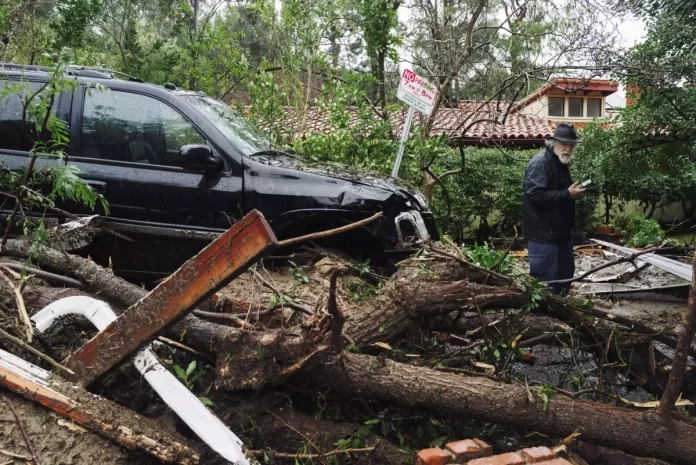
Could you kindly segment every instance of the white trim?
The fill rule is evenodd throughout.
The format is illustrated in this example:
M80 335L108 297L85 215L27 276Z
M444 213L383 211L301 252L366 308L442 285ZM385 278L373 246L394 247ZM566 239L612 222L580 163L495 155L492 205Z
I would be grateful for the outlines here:
M602 96L581 96L567 95L563 96L559 95L546 95L545 100L546 118L556 121L569 121L588 122L598 118L606 117L606 111L605 107L606 103L606 97ZM564 98L564 116L558 116L550 115L549 112L550 105L549 98ZM568 101L572 98L583 99L583 116L579 117L573 117L569 116L570 102ZM596 99L601 101L600 110L600 116L587 116L587 109L588 99Z

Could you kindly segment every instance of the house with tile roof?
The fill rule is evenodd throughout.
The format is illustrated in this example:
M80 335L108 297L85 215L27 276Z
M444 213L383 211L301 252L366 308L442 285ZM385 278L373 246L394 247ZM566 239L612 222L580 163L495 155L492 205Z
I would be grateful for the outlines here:
M580 128L596 118L611 117L614 113L612 106L607 103L607 98L618 90L618 83L614 81L565 77L555 77L529 95L515 102L499 100L493 101L460 101L457 108L441 107L437 112L430 136L446 136L452 145L486 146L497 145L520 148L530 148L541 147L559 123L571 123ZM283 117L274 122L264 121L259 125L266 130L282 129L283 133L303 137L313 134L331 134L334 129L328 113L316 107L309 107L302 133L298 133L301 117L294 108L288 108ZM400 136L406 114L406 109L389 114L394 137ZM358 109L351 106L348 110L350 118L346 125L351 126L359 122ZM425 126L426 119L425 115L417 114L413 126ZM380 119L376 112L370 112L369 118Z

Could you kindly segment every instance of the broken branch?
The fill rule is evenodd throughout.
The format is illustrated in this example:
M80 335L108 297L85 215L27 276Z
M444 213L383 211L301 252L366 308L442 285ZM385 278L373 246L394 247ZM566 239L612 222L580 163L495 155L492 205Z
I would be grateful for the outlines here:
M40 465L40 462L38 456L34 447L28 436L26 431L10 399L6 398L5 400L9 406L11 410L25 442L32 455L32 460L35 465Z
M13 291L21 320L25 327L26 337L28 342L31 343L33 336L33 328L30 320L19 288L15 286L11 279L6 276L3 272L0 272L0 276L5 280Z
M561 280L545 281L546 284L566 284L581 280L592 274L615 265L627 262L633 263L639 256L654 252L658 250L664 251L671 250L671 247L667 248L655 247L634 253L627 257L621 257L612 261L604 263L587 271L576 277Z
M286 453L262 450L250 450L250 453L258 457L270 456L274 458L291 459L319 459L339 455L347 455L355 453L368 453L374 451L376 447L368 447L364 448L336 449L324 454L312 454L290 453Z
M2 329L0 327L0 336L1 336L18 345L35 355L42 359L46 361L54 367L64 371L69 374L74 375L74 372L68 368L62 365L47 355L44 354L28 344L21 340L11 335Z
M278 247L285 247L312 240L320 239L357 229L373 222L383 216L382 211L368 218L337 228L325 231L314 233L280 241L278 243Z

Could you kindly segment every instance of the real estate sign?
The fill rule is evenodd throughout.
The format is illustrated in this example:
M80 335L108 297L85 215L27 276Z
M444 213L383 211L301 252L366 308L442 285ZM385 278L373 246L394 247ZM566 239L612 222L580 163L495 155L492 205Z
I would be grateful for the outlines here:
M426 115L431 115L432 113L437 91L433 84L422 78L410 69L404 69L397 93L397 98L410 106L403 126L400 142L392 172L392 177L397 177L408 137L414 113L417 110Z
M434 85L416 74L416 73L409 69L404 69L397 93L397 98L412 107L424 114L429 115L432 113L434 103L437 92Z

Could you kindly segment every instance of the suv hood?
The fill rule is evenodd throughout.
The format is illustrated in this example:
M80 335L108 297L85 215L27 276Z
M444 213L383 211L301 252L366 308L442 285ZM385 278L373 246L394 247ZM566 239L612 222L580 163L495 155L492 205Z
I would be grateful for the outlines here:
M267 166L285 168L333 178L379 189L396 194L413 202L419 211L428 211L427 201L418 189L401 180L382 175L358 170L335 162L317 162L304 159L279 151L272 150L256 153L247 158Z

